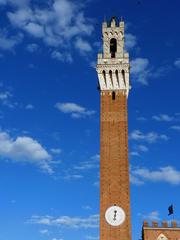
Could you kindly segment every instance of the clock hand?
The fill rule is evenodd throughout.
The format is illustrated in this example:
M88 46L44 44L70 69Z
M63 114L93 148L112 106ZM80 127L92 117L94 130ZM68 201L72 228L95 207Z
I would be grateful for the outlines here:
M116 218L117 210L114 210L114 216L113 220L116 221Z

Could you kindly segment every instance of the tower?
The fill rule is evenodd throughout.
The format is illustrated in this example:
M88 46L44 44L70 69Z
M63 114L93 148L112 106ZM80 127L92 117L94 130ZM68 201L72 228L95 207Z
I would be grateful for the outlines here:
M101 101L100 132L100 240L131 240L130 208L129 172L128 151L128 136L127 113L127 100L130 86L129 85L129 54L124 52L124 24L123 20L118 23L116 18L114 16L110 22L104 22L102 27L103 39L103 54L98 54L97 71L99 80L99 84Z

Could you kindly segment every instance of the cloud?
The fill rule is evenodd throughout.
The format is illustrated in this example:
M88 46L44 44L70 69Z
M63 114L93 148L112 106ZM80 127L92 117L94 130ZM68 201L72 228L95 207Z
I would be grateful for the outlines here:
M89 117L95 114L95 111L93 110L87 110L86 108L79 105L75 103L69 103L71 102L65 103L59 103L61 102L57 103L56 102L55 106L58 110L66 114L70 114L72 118L80 118Z
M135 130L131 132L129 136L129 139L137 141L144 141L149 143L153 143L158 141L156 140L162 140L167 141L168 139L168 137L164 134L159 134L155 132L143 133L139 130Z
M75 45L76 49L80 49L79 50L82 55L86 54L92 51L92 48L90 44L86 41L80 38L77 38L75 42Z
M27 51L32 53L37 51L39 48L39 46L35 43L31 43L33 44L28 44L26 47L26 49Z
M153 211L147 214L143 214L139 213L138 216L140 216L144 219L148 221L160 221L161 219L159 215L159 212L157 211Z
M8 32L6 32L8 31L4 29L0 29L0 49L3 50L11 50L22 41L23 36L22 34L18 34L13 36L9 36Z
M177 131L180 131L180 126L178 125L174 125L169 128Z
M98 228L99 226L99 216L97 213L96 215L92 215L86 218L80 217L61 216L56 218L52 216L32 216L31 219L28 220L28 223L41 225L50 226L63 227L75 229L86 228L84 229L93 228Z
M34 108L35 107L31 104L27 104L25 107L25 109L29 110L33 110Z
M90 44L82 38L86 37L90 37L94 29L92 21L84 16L84 10L85 4L76 4L72 1L66 0L56 0L50 1L46 6L45 4L43 8L39 6L33 6L26 4L26 7L16 9L6 12L9 20L13 26L35 38L42 39L45 44L51 47L56 48L54 49L60 53L53 54L58 60L62 60L61 53L64 57L64 51L67 56L73 46L77 49L82 53L89 52L91 48Z
M86 239L91 240L99 240L99 236L88 236L90 235L86 236Z
M63 151L61 149L57 148L53 148L49 150L54 154L59 154Z
M13 94L9 91L1 91L0 94L0 103L5 106L9 108L15 108L18 104L17 102L13 102L12 100Z
M53 173L53 171L50 164L51 164L51 158L50 154L46 151L40 143L34 139L31 138L26 136L19 136L15 139L11 138L9 134L6 132L1 131L0 134L0 157L3 159L8 159L12 161L24 163L29 163L34 164L41 168L44 171L48 173Z
M180 68L180 59L179 57L176 61L175 59L174 65L178 68Z
M137 43L137 39L136 36L130 33L126 33L125 36L125 47L126 51L128 51L135 47Z
M157 170L152 171L146 168L137 168L131 169L131 177L135 179L132 180L136 180L141 182L142 184L147 181L154 182L161 182L168 183L174 185L179 185L180 183L180 171L177 170L171 166L167 166L165 167L161 167ZM133 181L132 182L133 184Z
M172 116L170 116L166 114L158 114L160 115L156 115L152 116L152 119L158 121L170 122L174 120L174 117Z
M150 77L151 73L150 67L149 64L149 60L146 58L135 58L135 59L131 61L130 66L131 64L131 69L132 79L137 82L142 84L143 85L148 85L148 78Z
M140 186L144 184L144 181L143 181L136 177L131 174L130 175L130 182L135 185Z
M140 116L141 117L137 117L136 120L141 121L146 121L147 119L147 118Z
M39 231L40 233L44 235L48 235L49 234L49 230L47 229L43 229Z
M30 0L0 0L0 5L9 5L17 7L25 7L29 4Z
M62 53L56 50L52 52L51 56L52 58L62 62L65 62L72 63L73 60L71 54L67 52L64 52Z
M93 208L91 206L88 205L81 207L85 210L91 210Z
M72 180L79 180L85 177L82 176L84 175L78 174L66 173L64 177L62 178L65 180L71 181Z

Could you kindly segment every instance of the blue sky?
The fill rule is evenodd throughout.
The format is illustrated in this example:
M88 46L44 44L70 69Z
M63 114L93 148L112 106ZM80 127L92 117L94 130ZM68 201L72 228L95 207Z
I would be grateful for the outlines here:
M98 0L85 1L53 0L45 1L15 0L0 0L0 106L0 227L0 240L73 240L97 240L99 233L99 109L100 103L95 66L98 52L101 52L101 25L104 18L109 19L112 15L123 16L126 26L126 50L130 53L131 65L131 81L132 89L129 95L128 104L129 126L129 151L131 183L131 203L133 240L140 240L142 223L144 219L161 221L165 219L170 220L167 209L170 204L174 203L175 219L179 220L180 172L179 160L180 124L180 111L179 107L180 97L180 84L179 80L180 70L180 53L179 49L180 33L179 25L180 19L179 10L180 4L178 0L149 1L141 0L106 1Z

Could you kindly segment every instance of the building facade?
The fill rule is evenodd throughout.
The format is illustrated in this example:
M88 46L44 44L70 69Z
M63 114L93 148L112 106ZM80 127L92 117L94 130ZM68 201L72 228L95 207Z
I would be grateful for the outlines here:
M154 221L150 224L146 221L144 221L142 231L142 240L180 240L180 229L176 221L171 221L170 223L166 221L163 221L160 225L158 222Z

